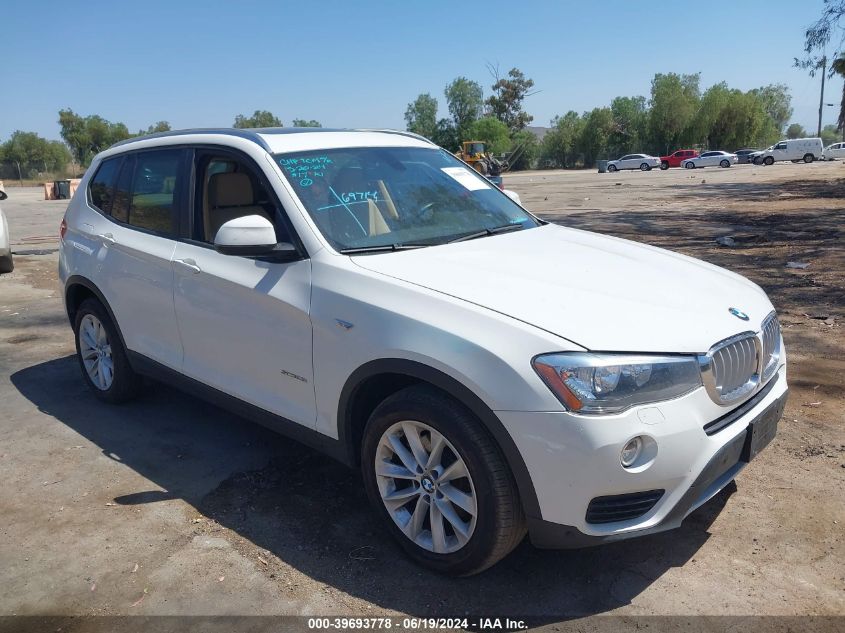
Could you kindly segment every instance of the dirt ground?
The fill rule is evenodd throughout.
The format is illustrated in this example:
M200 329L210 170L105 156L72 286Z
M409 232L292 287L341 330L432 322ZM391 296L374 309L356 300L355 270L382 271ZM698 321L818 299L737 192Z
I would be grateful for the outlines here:
M36 190L10 188L6 210L17 254L15 273L0 277L0 588L0 614L209 614L460 615L468 612L534 617L551 624L590 614L845 615L845 413L845 163L836 163L641 173L533 172L505 176L506 186L519 192L526 207L553 221L676 250L740 272L764 287L779 311L788 352L791 394L776 440L725 491L670 533L579 551L541 552L524 543L504 561L478 577L455 580L430 574L407 561L371 515L357 474L306 448L162 385L131 406L111 407L96 402L81 380L56 279L56 235L65 203L39 201ZM719 237L732 237L733 246L718 246Z

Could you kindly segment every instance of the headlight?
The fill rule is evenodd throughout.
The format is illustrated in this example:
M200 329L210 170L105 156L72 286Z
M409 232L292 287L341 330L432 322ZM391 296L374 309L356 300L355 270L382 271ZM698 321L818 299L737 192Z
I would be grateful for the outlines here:
M617 413L636 405L672 399L689 392L702 385L698 361L694 356L659 356L616 354L570 353L554 353L535 357L532 362L533 367L549 388L568 409L583 414L606 414Z

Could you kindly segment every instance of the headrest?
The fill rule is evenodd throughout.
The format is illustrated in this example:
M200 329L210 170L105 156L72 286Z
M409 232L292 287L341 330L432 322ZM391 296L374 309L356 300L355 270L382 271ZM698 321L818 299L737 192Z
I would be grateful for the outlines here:
M209 202L211 207L245 206L254 204L254 198L252 186L249 176L245 173L221 173L213 174L209 181Z

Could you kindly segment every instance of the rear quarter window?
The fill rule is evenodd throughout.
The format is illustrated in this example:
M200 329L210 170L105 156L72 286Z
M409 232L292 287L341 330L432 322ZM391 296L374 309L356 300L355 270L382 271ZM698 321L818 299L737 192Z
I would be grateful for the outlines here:
M105 214L111 214L114 191L114 184L121 161L123 157L116 157L105 160L101 163L89 185L89 197L91 205Z

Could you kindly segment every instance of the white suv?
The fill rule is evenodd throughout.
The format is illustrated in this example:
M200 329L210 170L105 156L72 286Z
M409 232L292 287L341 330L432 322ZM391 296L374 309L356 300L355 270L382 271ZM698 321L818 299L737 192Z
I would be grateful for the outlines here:
M439 571L465 575L480 572L507 554L527 533L538 547L583 546L668 530L724 487L774 436L787 394L785 356L778 321L765 292L742 277L703 262L652 247L546 223L529 213L451 154L412 134L387 131L221 130L168 132L120 143L96 157L68 208L61 232L60 275L84 378L100 400L117 403L138 394L141 375L166 380L360 468L364 487L387 528L414 560Z

